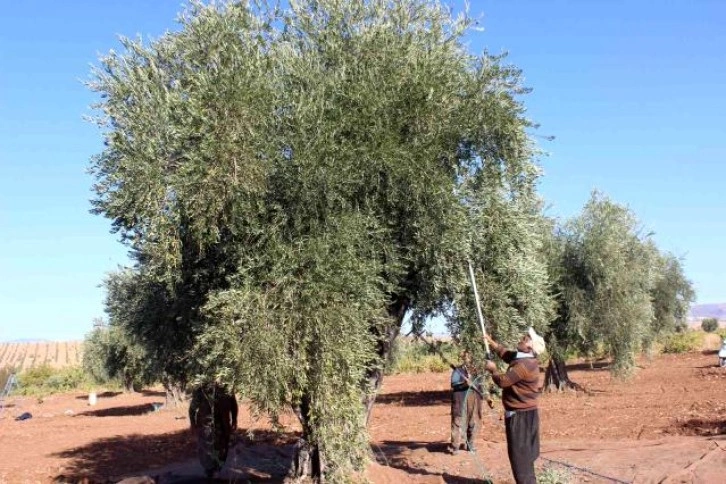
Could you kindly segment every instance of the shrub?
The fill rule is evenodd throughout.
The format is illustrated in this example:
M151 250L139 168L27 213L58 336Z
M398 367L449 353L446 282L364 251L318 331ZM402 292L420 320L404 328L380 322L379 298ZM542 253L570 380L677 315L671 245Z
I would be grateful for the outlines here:
M676 353L674 354L698 351L700 350L703 344L703 334L695 331L691 331L684 333L676 333L666 336L663 342L663 353Z
M450 369L447 363L432 349L430 345L420 341L412 341L399 338L394 344L391 359L386 366L386 374L414 373L435 372L444 372ZM439 350L449 361L457 362L457 351L453 344L446 342L439 342L437 346Z
M537 474L537 482L540 484L569 484L573 482L572 474L566 469L560 469L554 466L547 465L540 470Z
M18 375L18 388L17 393L25 395L44 395L75 390L88 388L91 384L88 377L79 366L59 368L54 368L48 365L44 365L24 371Z
M713 332L717 330L719 326L718 319L716 318L703 318L701 326L704 332Z

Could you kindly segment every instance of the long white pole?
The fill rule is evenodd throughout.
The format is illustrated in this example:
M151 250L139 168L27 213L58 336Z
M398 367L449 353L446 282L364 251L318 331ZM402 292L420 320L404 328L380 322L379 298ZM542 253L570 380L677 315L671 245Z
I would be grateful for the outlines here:
M490 352L488 341L486 338L487 332L486 334L485 324L483 316L481 309L480 301L476 284L474 272L470 261L468 265L472 288L475 298L478 318L483 335L485 336L484 341L487 354L491 353Z

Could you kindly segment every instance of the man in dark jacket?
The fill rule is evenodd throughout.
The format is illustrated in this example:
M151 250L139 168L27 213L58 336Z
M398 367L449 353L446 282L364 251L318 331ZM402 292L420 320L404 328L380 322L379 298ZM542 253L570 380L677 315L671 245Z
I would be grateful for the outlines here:
M512 471L517 484L536 484L534 464L539 455L539 429L538 400L541 390L539 379L539 366L536 356L545 351L545 341L531 327L517 344L516 350L508 350L487 335L485 336L492 350L498 354L503 361L510 364L505 374L498 373L496 365L491 361L486 361L485 369L492 373L492 379L502 390L502 400L505 412L505 425L508 454Z
M475 452L474 440L478 433L482 417L482 399L480 386L476 381L475 369L469 353L465 351L461 355L463 364L453 369L451 376L452 397L451 410L451 445L450 450L452 454L457 454L461 445L461 439L465 427L466 437L465 445L467 450Z
M191 428L197 439L198 457L207 477L211 477L222 468L227 458L230 438L237 427L238 406L235 396L227 391L223 386L215 383L197 388L193 391L189 409L189 413Z

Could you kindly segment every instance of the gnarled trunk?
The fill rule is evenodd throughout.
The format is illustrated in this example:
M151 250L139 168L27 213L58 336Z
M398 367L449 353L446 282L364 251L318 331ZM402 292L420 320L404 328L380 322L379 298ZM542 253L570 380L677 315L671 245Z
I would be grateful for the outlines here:
M168 407L177 408L180 404L186 400L185 385L177 382L173 382L169 380L164 380L163 385L165 392L165 406Z
M368 371L364 382L366 393L364 397L363 402L366 414L366 426L370 421L373 405L383 380L383 370L385 363L389 360L395 339L398 337L402 323L408 307L408 300L403 297L396 297L393 302L389 305L388 312L392 320L390 324L381 331L376 331L376 336L378 340L376 349L379 359L382 364L371 367Z
M548 366L545 373L545 378L544 387L545 391L562 391L566 389L570 389L584 391L584 389L578 384L570 380L568 374L565 362L561 357L553 355L550 359Z
M314 442L313 433L310 417L310 396L306 393L302 398L300 404L293 409L300 422L302 427L302 438L298 440L295 446L293 456L293 462L288 477L298 480L310 479L317 483L324 483L324 457L319 444Z
M317 483L324 483L325 459L324 450L315 442L312 425L310 421L310 395L305 394L301 400L300 404L293 409L301 424L303 436L295 446L292 465L288 477L299 480L310 479ZM376 333L378 340L376 351L381 362L387 361L390 356L394 341L399 334L402 322L408 307L408 301L403 298L396 298L394 303L389 306L389 313L393 322L381 330L377 328ZM377 365L368 371L363 384L367 393L363 399L364 410L366 414L366 425L369 422L374 402L383 380L383 365Z
M136 388L134 384L134 380L133 376L129 373L125 371L122 378L123 380L124 392L129 393L134 393L136 392Z

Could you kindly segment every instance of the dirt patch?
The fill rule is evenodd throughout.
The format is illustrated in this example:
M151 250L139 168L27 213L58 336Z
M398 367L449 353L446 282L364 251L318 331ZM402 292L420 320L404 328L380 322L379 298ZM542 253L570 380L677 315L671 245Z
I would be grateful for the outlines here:
M627 382L613 381L603 365L572 365L571 377L587 389L586 393L545 394L541 399L542 455L537 466L564 466L577 477L576 482L613 482L595 474L627 482L722 482L726 464L726 371L717 367L717 357L712 354L693 353L684 355L666 355L640 361L638 373ZM200 482L201 470L196 461L193 437L189 431L186 410L155 409L164 400L160 392L151 391L137 394L100 393L97 406L88 407L86 395L75 393L44 398L10 398L0 420L0 482L116 482L130 475L153 475L159 483ZM396 484L419 483L474 483L490 477L496 483L511 483L500 403L487 412L477 443L477 453L446 454L450 424L450 408L447 373L387 377L374 411L370 429L372 462L365 474L371 482ZM243 406L239 421L241 429L220 480L209 482L282 482L291 462L292 446L300 431L292 415L283 416L284 431L275 433L266 420L255 420ZM13 419L27 411L34 417L20 422Z

